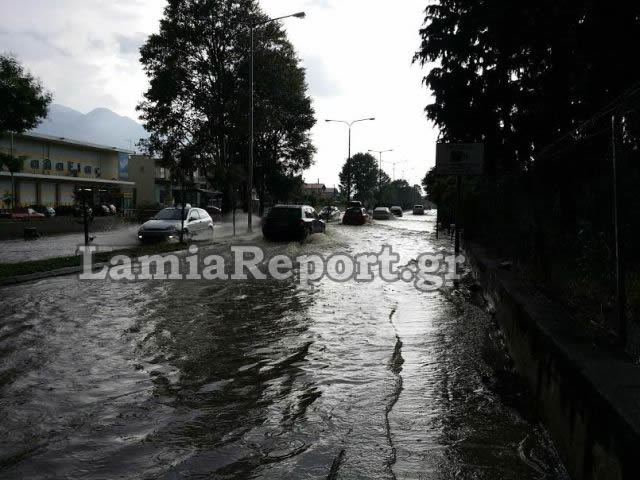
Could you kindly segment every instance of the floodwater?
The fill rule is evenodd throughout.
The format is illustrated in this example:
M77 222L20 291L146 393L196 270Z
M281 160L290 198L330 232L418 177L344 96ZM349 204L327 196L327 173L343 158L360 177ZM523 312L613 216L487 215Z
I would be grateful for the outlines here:
M312 290L303 290L291 281L262 280L232 281L147 282L80 281L75 277L63 277L0 289L0 478L57 478L80 479L124 478L309 479L550 479L566 477L546 434L533 417L526 393L511 370L499 333L483 306L480 296L468 276L456 287L421 293L409 282L384 283L378 276L371 282L336 283L325 278ZM304 243L266 245L258 236L253 240L273 254L378 252L386 243L401 255L401 265L423 253L451 248L447 239L434 240L432 214L355 227L330 224L325 235L314 235Z

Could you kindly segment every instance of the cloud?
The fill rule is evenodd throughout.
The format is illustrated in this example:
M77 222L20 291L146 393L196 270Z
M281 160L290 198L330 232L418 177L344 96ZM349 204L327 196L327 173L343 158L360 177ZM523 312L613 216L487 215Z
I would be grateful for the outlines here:
M326 9L332 8L330 4L330 0L307 0L305 4L305 6L313 8L314 7L316 7Z
M16 55L21 58L38 59L44 59L53 56L71 57L71 53L68 49L61 47L56 44L57 36L54 34L47 35L42 33L28 30L16 31L0 30L0 43L4 52L8 52Z
M308 56L304 58L303 63L306 69L306 76L311 94L318 97L329 97L338 95L340 90L335 80L331 79L324 60L318 56Z
M165 3L161 0L60 0L53 2L44 2L40 0L21 0L21 2L9 2L3 13L13 20L0 26L0 51L7 51L14 54L25 68L41 79L44 86L54 93L54 101L85 112L100 106L106 107L125 115L135 117L135 107L147 85L146 79L138 61L138 52L148 35L156 31Z
M135 33L130 35L116 34L115 36L119 46L119 50L121 54L128 55L133 53L137 54L139 50L142 45L147 39L148 35L140 32Z

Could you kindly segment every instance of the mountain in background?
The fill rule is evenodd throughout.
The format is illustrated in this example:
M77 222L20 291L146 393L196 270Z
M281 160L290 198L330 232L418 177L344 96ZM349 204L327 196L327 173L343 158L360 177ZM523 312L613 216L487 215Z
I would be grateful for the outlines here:
M139 123L129 117L121 116L106 108L97 108L86 114L80 112L65 106L57 104L52 104L49 109L49 113L46 119L31 132L61 137L108 146L137 150L136 145L142 137L146 139L149 135Z

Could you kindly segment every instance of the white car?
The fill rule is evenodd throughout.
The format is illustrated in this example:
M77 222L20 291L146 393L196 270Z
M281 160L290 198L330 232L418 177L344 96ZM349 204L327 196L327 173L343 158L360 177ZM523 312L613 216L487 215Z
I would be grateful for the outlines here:
M163 240L179 238L182 224L181 216L182 212L182 207L175 207L173 208L166 208L157 213L155 216L141 226L138 232L138 237L141 242L153 240ZM213 234L213 221L209 214L203 209L187 206L184 210L184 231L186 239L191 239L195 237L207 237L212 238Z

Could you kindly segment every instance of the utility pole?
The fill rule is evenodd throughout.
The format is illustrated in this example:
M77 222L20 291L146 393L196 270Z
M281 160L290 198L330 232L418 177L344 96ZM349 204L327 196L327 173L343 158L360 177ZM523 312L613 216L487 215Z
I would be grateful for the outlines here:
M376 118L372 117L370 118L365 118L352 121L351 122L342 120L338 120L326 119L325 122L343 123L348 126L348 154L346 166L347 180L347 202L350 201L351 191L351 129L353 125L359 122L368 121L372 121Z
M393 150L394 149L381 150L383 151L377 150L371 150L371 149L367 152L374 153L378 153L379 157L379 161L378 182L378 188L379 202L381 199L381 180L382 166L381 168L382 160L382 155L383 153L392 152Z
M626 311L626 294L625 275L622 242L622 226L620 222L620 215L619 208L620 206L617 157L616 133L617 123L616 115L614 114L611 119L612 131L612 162L613 184L613 197L615 244L615 257L617 312L616 311L619 331L619 340L622 346L626 346L627 338Z

